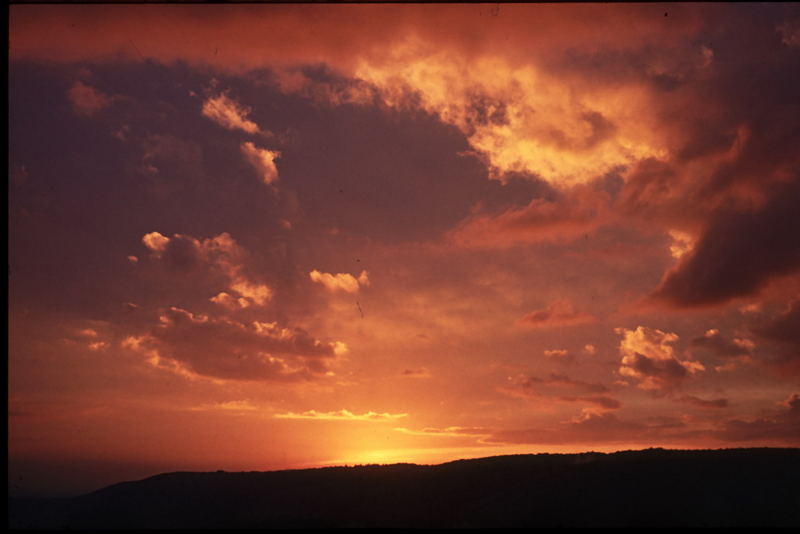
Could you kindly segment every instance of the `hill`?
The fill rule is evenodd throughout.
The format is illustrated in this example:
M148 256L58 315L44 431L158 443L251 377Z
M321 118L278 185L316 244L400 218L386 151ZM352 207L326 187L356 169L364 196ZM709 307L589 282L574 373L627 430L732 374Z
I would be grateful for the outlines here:
M139 481L120 483L80 497L64 499L9 499L9 526L16 529L45 528L95 529L202 528L454 527L645 526L800 526L800 449L776 449L771 448L685 451L654 449L613 453L553 454L503 456L453 462L431 466L407 464L326 468L268 472L167 473Z

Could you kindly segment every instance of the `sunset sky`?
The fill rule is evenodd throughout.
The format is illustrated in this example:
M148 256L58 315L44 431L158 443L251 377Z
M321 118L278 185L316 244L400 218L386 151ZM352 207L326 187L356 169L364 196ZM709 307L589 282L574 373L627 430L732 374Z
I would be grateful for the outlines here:
M800 446L800 8L797 4L417 5L15 5L9 9L9 490L14 494L73 494L116 482L177 470L265 470L345 464L403 462L427 463L511 453L606 451L652 447L697 448Z

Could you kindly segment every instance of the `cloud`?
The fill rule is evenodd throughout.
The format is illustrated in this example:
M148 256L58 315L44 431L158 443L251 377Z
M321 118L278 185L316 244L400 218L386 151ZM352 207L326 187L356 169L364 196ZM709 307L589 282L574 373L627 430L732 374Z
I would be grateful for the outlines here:
M713 432L714 437L726 441L736 442L774 440L792 443L796 447L800 442L800 393L793 393L785 400L779 404L780 408L760 418L749 420L734 419L723 422L722 428Z
M562 397L559 397L560 400L568 402L576 402L589 403L605 409L617 409L621 407L621 403L616 399L606 396L589 396L573 397L566 396Z
M243 297L236 298L225 292L221 292L218 294L210 298L210 301L232 311L250 306L250 301Z
M569 351L565 349L554 349L552 350L544 350L544 355L549 359L558 363L564 364L568 365L574 362L575 356Z
M142 241L146 247L155 253L158 258L165 249L171 240L158 232L151 232L142 236Z
M143 236L142 241L151 252L153 257L163 262L171 271L181 274L187 274L201 266L205 266L225 276L228 280L228 290L235 294L233 296L223 291L208 299L231 310L253 306L264 306L272 299L273 291L268 285L251 280L243 273L247 253L228 233L224 232L214 237L201 240L188 235L174 234L171 239L157 232L152 232Z
M619 373L624 376L639 380L638 387L647 390L663 392L676 388L690 375L704 370L703 365L696 361L680 360L675 356L672 344L678 340L678 335L640 326L633 330L619 328L615 331L623 336L618 349L622 357Z
M764 322L751 326L751 330L760 337L787 345L796 349L800 352L800 316L800 298L789 303L785 311Z
M148 355L152 365L177 372L221 379L258 381L272 380L308 379L326 374L329 370L328 365L347 350L345 344L340 342L323 342L312 337L304 329L283 327L277 324L255 321L248 323L196 314L172 306L160 316L158 324L151 326L143 336L125 338L121 346Z
M229 98L226 94L222 93L217 96L208 98L204 103L202 109L202 114L223 127L232 130L241 130L247 133L254 134L258 133L260 130L257 124L247 119L247 115L251 112L251 109L245 107Z
M608 412L599 413L589 410L583 412L580 416L568 421L564 421L556 427L519 430L505 430L495 431L490 437L486 438L485 442L525 444L597 443L606 442L639 442L650 439L659 430L644 423L621 420L612 413Z
M265 149L256 147L252 142L243 142L240 147L241 152L244 156L246 161L255 169L265 184L270 185L278 180L278 170L275 164L274 160L280 156L280 152Z
M524 375L509 378L511 385L504 388L500 388L500 392L516 397L527 399L548 399L566 402L577 402L591 404L603 409L617 409L622 405L619 401L607 395L602 395L610 390L601 383L592 383L574 379L562 374L552 373L545 377L540 377Z
M356 414L344 409L337 411L323 412L319 412L312 410L300 413L289 412L274 415L273 418L284 419L300 419L319 420L352 421L383 422L396 420L400 418L407 417L408 414L404 413L390 414L392 413L378 413L371 411L360 414Z
M315 282L320 283L330 291L334 292L338 291L342 291L353 294L357 293L361 287L366 286L370 284L367 271L362 271L358 278L346 273L341 273L333 274L321 272L317 270L313 270L309 274L310 279Z
M90 86L86 85L77 80L68 91L68 96L73 108L78 115L90 116L107 107L112 103L113 98L107 96Z
M762 206L746 211L720 210L712 215L707 228L692 251L686 254L674 269L668 272L652 297L678 307L708 306L721 304L735 298L754 295L771 280L800 270L800 248L796 243L796 236L800 234L800 215L797 210L800 200L800 179L795 178L793 182L775 187L771 196Z
M413 368L404 369L401 375L405 377L414 378L430 378L432 375L429 369L423 367L418 368Z
M377 86L386 105L400 108L407 107L410 100L419 107L461 130L474 150L486 160L491 176L502 180L507 173L520 172L536 175L549 182L561 186L585 183L598 176L642 158L665 154L665 148L655 136L630 119L618 101L597 94L587 87L580 94L567 88L569 81L542 68L533 57L523 66L502 55L466 55L451 49L436 49L432 43L417 41L395 49L383 62L363 63L356 71L355 76ZM643 97L621 90L629 110L643 105Z
M729 406L728 400L724 398L714 399L705 399L699 398L695 396L682 396L678 400L703 408L713 408L711 409L725 408Z
M593 393L605 393L609 391L607 387L600 383L594 383L573 379L567 375L555 373L551 373L545 378L526 375L521 375L511 379L514 384L524 390L534 392L536 387L541 386L554 386L571 390L575 390Z
M670 246L670 254L675 258L680 258L693 249L695 239L689 234L679 230L672 229L668 231L668 233L672 240L672 244Z
M491 429L480 427L471 427L449 426L451 427L439 428L429 427L418 430L414 430L403 427L394 428L393 430L407 435L420 436L447 437L459 437L470 436L485 437L491 434Z
M527 243L543 241L570 241L592 232L605 221L610 201L606 193L584 186L572 188L562 193L557 200L549 200L534 198L527 206L520 208L511 208L499 214L489 214L477 213L470 216L447 234L449 241L465 247L492 248L502 248Z
M530 312L517 321L517 324L525 326L540 328L546 327L569 326L588 323L597 320L591 315L574 311L570 301L562 299L552 303L546 308Z
M703 336L692 339L690 343L690 347L704 349L720 357L750 357L755 346L751 340L744 338L734 338L731 340L724 338L717 329L709 329Z
M228 401L217 403L207 403L191 408L192 411L216 411L240 413L258 411L257 407L247 400L234 400L232 401Z
M794 374L800 374L800 327L800 299L789 302L785 310L769 319L763 319L750 326L750 330L760 338L775 345L779 353L779 357L774 363L781 367L783 372L788 372Z

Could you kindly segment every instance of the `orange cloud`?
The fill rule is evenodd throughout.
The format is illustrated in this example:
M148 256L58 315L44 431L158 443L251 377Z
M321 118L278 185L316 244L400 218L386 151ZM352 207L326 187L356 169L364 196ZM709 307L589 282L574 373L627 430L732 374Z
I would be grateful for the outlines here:
M665 391L675 388L689 375L705 370L704 366L700 362L687 360L679 360L675 355L671 344L678 340L678 335L640 326L633 330L622 328L615 329L617 333L622 334L623 338L619 346L619 350L622 357L619 373L624 376L639 379L639 388L655 391Z
M537 327L547 327L568 326L582 324L592 322L596 320L592 315L577 312L573 310L571 303L567 300L559 300L550 304L547 308L531 312L522 317L517 323L524 326Z
M558 200L552 201L536 198L523 208L513 208L497 215L479 214L471 215L447 234L449 240L463 246L494 248L512 246L518 244L542 241L564 242L576 239L594 231L598 227L606 222L610 206L610 199L606 193L581 186L571 188L563 192Z
M395 420L400 418L407 417L408 414L404 413L393 414L389 413L378 413L371 411L361 414L353 413L345 409L337 411L323 412L319 412L312 410L300 413L290 412L272 415L274 418L283 419L299 419L322 420L345 421L356 421L383 422Z
M278 170L274 160L280 156L280 152L259 148L255 146L252 142L245 142L241 144L240 149L246 160L257 172L265 184L270 185L278 180Z
M216 97L210 97L204 103L202 109L202 114L216 123L225 128L233 130L237 129L252 134L258 133L261 130L257 124L247 119L247 115L251 112L251 109L245 107L229 98L226 94L222 93Z
M310 280L321 284L329 290L333 292L342 291L353 294L358 292L361 286L369 285L369 279L367 271L362 271L358 278L346 273L341 273L333 274L321 272L317 270L314 270L309 273Z
M492 434L492 429L477 427L469 427L452 426L444 428L434 428L430 427L419 430L414 430L403 427L394 428L393 430L404 434L416 436L452 437L462 437L467 436L486 437Z

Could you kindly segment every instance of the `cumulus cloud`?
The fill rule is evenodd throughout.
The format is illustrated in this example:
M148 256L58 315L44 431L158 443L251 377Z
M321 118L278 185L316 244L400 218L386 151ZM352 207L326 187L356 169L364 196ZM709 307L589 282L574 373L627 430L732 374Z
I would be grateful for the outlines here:
M618 349L622 357L619 373L624 376L638 380L640 388L653 391L667 391L676 388L689 376L705 369L700 362L688 360L680 360L676 357L674 349L671 344L678 340L678 335L640 326L633 330L619 328L615 331L623 336Z
M225 292L220 292L220 293L210 298L210 301L232 311L235 310L248 307L250 305L250 301L243 297L236 298Z
M309 274L310 279L315 282L321 284L329 290L333 292L342 291L353 294L357 293L361 287L366 286L370 284L367 271L362 271L358 278L348 273L341 273L333 274L321 272L317 270L313 270Z
M246 323L194 313L172 306L160 316L159 323L149 328L145 335L127 337L121 346L147 355L152 365L184 374L191 374L220 379L257 381L265 380L309 379L327 373L329 363L348 350L342 342L324 342L314 338L301 328L292 328L256 321Z
M221 273L229 280L228 288L234 295L222 292L210 298L211 301L230 309L244 308L252 305L263 306L271 300L274 291L267 285L250 280L243 272L247 254L228 233L224 232L214 237L201 240L187 235L175 234L170 238L158 232L151 232L143 236L142 241L151 252L153 257L164 262L170 270L182 274L190 272L199 266L204 265Z
M291 412L276 414L272 417L280 419L297 419L318 420L351 421L384 422L396 420L407 416L409 414L403 413L394 414L390 413L378 413L371 411L360 414L353 413L345 409L341 410L326 412L319 412L312 410L300 413Z
M255 123L246 118L252 110L241 105L227 96L226 94L222 93L217 96L208 98L204 103L202 109L202 114L223 127L232 130L240 130L254 135L260 131L259 126Z
M77 80L68 91L68 96L75 112L80 115L89 116L109 106L113 99L105 95L99 91Z
M241 144L240 149L245 159L257 172L265 184L270 185L278 180L278 170L274 160L280 156L280 152L257 147L251 142L245 142Z
M158 232L151 232L144 235L142 241L146 247L155 253L157 257L165 250L170 241L170 239Z
M694 245L694 238L689 234L680 230L670 229L668 233L672 241L670 248L670 255L675 258L680 258L690 251L691 251Z
M569 326L593 322L596 319L591 315L584 313L574 311L570 301L562 299L552 303L546 308L533 311L519 319L518 324L526 326L539 328L546 327Z

